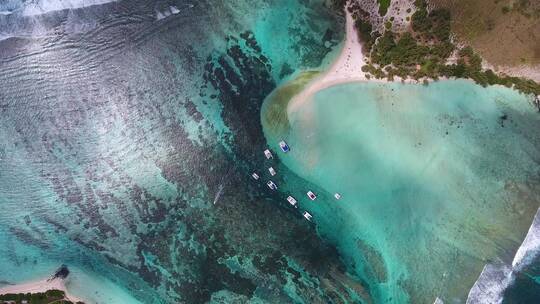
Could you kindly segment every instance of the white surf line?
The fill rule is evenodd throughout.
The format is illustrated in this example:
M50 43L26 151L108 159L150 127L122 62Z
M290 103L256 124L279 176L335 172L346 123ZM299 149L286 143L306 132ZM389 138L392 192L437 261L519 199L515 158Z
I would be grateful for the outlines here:
M67 9L75 9L98 5L102 5L107 3L119 1L117 0L39 0L37 1L33 1L26 5L23 10L23 15L28 16L34 16L44 14L55 11L59 11Z
M467 299L466 304L484 303L488 303L492 304L501 303L504 290L508 287L513 279L512 276L512 270L510 266L503 264L496 265L490 264L486 264L483 269L479 277L469 292Z
M533 221L532 225L529 229L525 239L520 247L516 253L512 263L512 268L515 269L520 270L525 266L526 266L530 263L531 255L540 251L540 208L536 214Z
M437 297L434 302L433 304L444 304L444 302L438 297Z
M538 209L536 214L525 238L521 245L517 250L511 265L501 264L497 265L489 264L485 265L479 277L471 289L468 295L467 304L480 303L502 303L504 291L511 285L515 278L515 273L521 270L529 264L531 259L536 255L540 253L540 209Z
M160 11L156 11L156 18L157 20L161 20L170 16L175 15L180 13L182 11L175 6L171 6L167 9L169 10Z

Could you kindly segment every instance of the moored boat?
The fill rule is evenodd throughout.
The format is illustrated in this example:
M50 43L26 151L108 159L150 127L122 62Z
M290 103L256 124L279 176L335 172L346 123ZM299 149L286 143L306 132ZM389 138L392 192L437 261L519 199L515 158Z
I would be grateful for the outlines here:
M277 186L274 182L270 181L269 182L268 180L267 185L271 190L277 190Z
M312 216L309 212L305 211L303 213L304 218L305 218L309 221L313 220L312 219Z
M307 195L313 202L317 197L314 192L310 191L308 191L307 194Z
M282 141L279 142L279 145L281 149L284 153L286 153L290 151L290 148L286 142L282 140Z
M274 168L273 167L269 167L268 169L270 174L272 175L270 176L275 176L277 174Z
M251 176L252 176L253 179L258 180L260 178L258 174L254 172L253 172Z
M289 197L288 195L287 200L293 207L297 208L297 201L294 197L290 196Z
M265 157L268 159L274 158L273 157L273 156L269 149L265 149L267 150L264 150Z

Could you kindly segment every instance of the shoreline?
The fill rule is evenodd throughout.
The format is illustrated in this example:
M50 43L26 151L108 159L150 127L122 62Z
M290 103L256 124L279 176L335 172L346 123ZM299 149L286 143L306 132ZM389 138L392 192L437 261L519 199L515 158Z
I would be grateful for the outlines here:
M363 45L358 36L353 17L346 7L345 12L346 22L345 26L346 32L344 44L338 56L326 71L321 71L321 74L310 82L302 91L291 99L287 107L287 114L290 115L294 112L304 103L317 92L332 86L342 84L357 82L366 82L389 83L399 82L404 83L419 83L421 80L409 79L402 79L396 76L393 81L386 78L379 79L374 77L366 78L366 73L362 71L362 67L366 65L365 58L362 52ZM431 82L434 79L425 79Z
M466 304L476 303L479 301L499 302L503 300L503 294L505 290L515 282L517 273L518 273L531 264L531 259L538 255L540 248L540 207L536 213L525 237L521 244L516 251L511 263L497 263L491 262L486 264L475 283L471 288L469 292Z
M441 77L437 79L429 78L422 78L418 79L407 78L403 79L397 76L392 80L385 78L376 78L373 76L367 77L365 72L361 71L363 66L367 65L365 55L362 53L363 45L359 38L352 15L345 6L344 10L346 19L345 27L346 33L342 48L338 55L326 70L320 70L320 75L313 79L297 94L292 97L288 103L286 111L289 117L295 112L317 92L336 85L358 82L393 83L417 84L425 81L432 82L439 80L446 80L454 78ZM500 68L500 72L511 72L507 74L526 76L535 81L540 76L534 67L522 66L518 67L504 67ZM493 70L498 70L488 64L484 60L483 68L490 68ZM475 81L469 78L462 78L471 81Z
M58 278L51 280L45 279L10 285L0 287L0 295L6 294L35 293L42 293L54 289L63 291L65 294L65 298L73 302L83 302L88 303L82 299L75 296L69 293L66 286L65 280Z
M368 79L365 74L361 69L365 64L364 57L362 51L362 45L359 40L351 13L345 8L346 25L345 23L346 32L344 44L338 56L326 71L314 79L298 94L291 99L287 107L287 112L289 115L293 112L316 92L334 85L343 83L359 81L367 81Z
M484 60L482 65L484 69L491 69L497 73L501 73L506 74L510 76L517 77L522 77L530 79L536 82L540 82L540 65L528 65L522 64L524 65L506 66L503 65L499 66L493 65L488 62Z

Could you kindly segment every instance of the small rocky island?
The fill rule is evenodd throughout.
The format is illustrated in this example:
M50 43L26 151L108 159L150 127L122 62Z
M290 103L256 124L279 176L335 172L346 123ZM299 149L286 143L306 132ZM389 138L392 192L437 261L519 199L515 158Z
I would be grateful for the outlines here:
M64 291L58 290L49 290L45 292L34 293L30 293L8 294L0 295L0 303L5 304L45 304L54 303L71 304L75 303L67 299ZM84 302L74 302L77 304L84 304Z
M61 281L65 279L69 276L70 272L66 265L61 265L50 278L43 282L51 283L45 290L44 292L20 292L16 291L3 294L0 293L0 304L47 304L51 303L74 304L85 304L81 301L72 301L65 291L57 289L52 283L59 280ZM41 282L35 283L40 284ZM29 291L28 289L24 291Z

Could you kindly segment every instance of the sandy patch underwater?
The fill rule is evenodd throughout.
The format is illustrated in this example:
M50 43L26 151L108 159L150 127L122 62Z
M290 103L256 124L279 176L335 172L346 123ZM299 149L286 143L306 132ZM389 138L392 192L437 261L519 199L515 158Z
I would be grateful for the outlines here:
M361 286L346 276L337 253L319 239L311 227L284 206L266 187L250 182L250 170L262 160L260 152L265 142L258 118L262 101L281 80L295 71L320 65L322 60L342 39L342 21L322 0L174 1L129 0L27 16L17 12L0 16L1 34L11 38L0 41L0 276L1 285L44 279L63 263L68 265L79 284L67 288L81 298L100 290L111 291L91 299L113 303L110 294L123 303L134 303L133 297L144 303L187 303L267 301L277 303L320 300L325 302L356 298ZM211 203L221 187L223 191L217 205ZM94 278L106 277L118 290Z
M434 82L428 86L406 84L354 83L336 86L321 91L286 118L271 120L265 117L271 112L275 117L276 109L271 106L279 94L273 94L266 101L262 114L263 125L268 142L273 146L283 137L291 144L291 153L281 156L283 163L298 175L321 188L320 199L312 203L305 199L305 184L286 185L285 190L301 197L301 206L313 213L320 233L337 244L352 269L370 285L371 292L377 300L395 303L431 303L438 297L445 301L464 301L485 264L495 260L510 262L524 238L540 203L540 137L536 131L540 125L540 116L524 95L503 87L482 88L466 80ZM342 194L342 200L336 201L332 196L336 191Z

